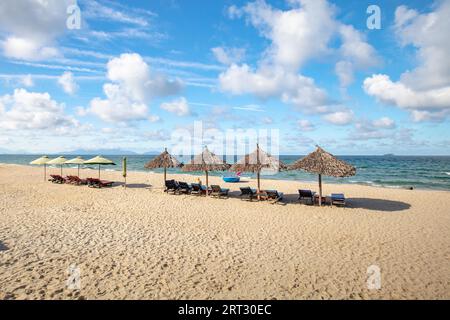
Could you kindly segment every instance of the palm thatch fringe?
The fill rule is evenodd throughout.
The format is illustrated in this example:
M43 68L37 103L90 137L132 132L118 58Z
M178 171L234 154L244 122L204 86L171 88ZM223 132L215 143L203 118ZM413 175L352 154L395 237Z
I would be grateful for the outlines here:
M313 152L301 159L292 164L289 168L291 170L296 170L300 169L308 172L313 173L329 176L338 177L345 177L352 176L356 174L356 168L353 166L343 161L336 158L336 157L317 146L317 149Z
M257 173L263 170L272 171L279 171L286 170L287 166L277 158L272 156L260 148L258 146L255 151L245 156L238 161L231 167L231 171L239 172L238 171Z
M223 171L228 170L230 166L216 155L209 151L206 146L201 154L196 155L190 163L183 166L183 171Z
M181 163L174 157L170 154L168 153L167 148L166 150L156 157L144 165L144 167L148 169L163 168L176 168L181 166Z

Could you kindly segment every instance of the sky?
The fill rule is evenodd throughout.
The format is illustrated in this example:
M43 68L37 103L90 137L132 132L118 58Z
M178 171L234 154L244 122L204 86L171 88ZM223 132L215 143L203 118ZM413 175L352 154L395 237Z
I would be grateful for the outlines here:
M266 0L246 1L162 0L121 2L108 0L16 0L0 2L0 152L57 153L80 149L121 149L140 153L207 145L214 149L236 140L232 134L259 133L259 140L277 141L277 151L282 154L306 154L319 145L333 153L344 155L375 155L389 153L404 155L450 155L449 119L450 109L450 19L450 1L386 1ZM253 140L247 140L247 148L252 148ZM193 132L201 126L203 134Z

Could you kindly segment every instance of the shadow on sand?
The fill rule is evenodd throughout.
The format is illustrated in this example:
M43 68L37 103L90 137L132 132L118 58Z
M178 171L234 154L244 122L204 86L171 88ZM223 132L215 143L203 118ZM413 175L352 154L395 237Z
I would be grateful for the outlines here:
M134 183L128 184L127 182L126 187L126 188L133 189L139 189L143 188L148 189L153 188L153 186L149 184L138 184ZM117 182L112 186L117 187L123 187L124 183L122 182Z
M398 201L380 199L362 198L348 198L347 201L347 207L352 208L360 208L369 210L380 211L390 212L406 210L412 206L409 204L404 202Z
M5 251L9 249L4 243L0 241L0 251Z

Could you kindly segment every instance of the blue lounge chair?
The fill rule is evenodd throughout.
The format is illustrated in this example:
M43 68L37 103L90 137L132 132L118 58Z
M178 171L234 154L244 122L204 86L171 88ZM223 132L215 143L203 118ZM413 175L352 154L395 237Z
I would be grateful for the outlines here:
M345 206L345 199L346 201L344 194L338 193L340 194L334 193L332 194L331 195L331 205L340 205Z

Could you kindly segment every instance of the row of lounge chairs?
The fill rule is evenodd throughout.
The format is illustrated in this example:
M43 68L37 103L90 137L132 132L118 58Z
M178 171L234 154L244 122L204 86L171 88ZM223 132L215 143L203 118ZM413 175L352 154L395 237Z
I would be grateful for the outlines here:
M113 182L104 180L102 180L95 178L80 179L78 176L69 176L63 177L59 175L50 175L51 179L48 180L52 182L52 183L63 184L63 183L67 184L80 185L86 185L89 187L96 188L109 187L113 185Z
M172 180L166 180L165 185L166 187L164 191L168 193L170 192L176 194L182 194L205 195L209 195L219 197L228 197L229 189L222 188L217 185L212 185L208 188L205 186L198 183L193 183L189 184L185 182L178 181Z
M211 185L208 189L206 186L195 183L187 184L189 183L173 180L166 180L165 185L166 186L164 191L168 193L179 194L206 195L215 196L219 198L224 197L228 197L229 189L222 188L218 185ZM283 200L284 194L275 190L263 190L258 193L257 190L249 187L240 187L241 194L239 195L241 199L246 199L250 201L257 200L266 200L273 201L273 203ZM298 189L299 195L298 199L299 201L308 203L312 205L318 203L318 194L310 190ZM323 197L323 203L328 202L332 205L340 205L345 206L345 198L344 194L331 194L331 197Z
M310 204L314 204L318 202L319 195L311 190L307 190L299 189L298 192L299 192L299 196L298 200L303 201L307 200ZM346 202L345 195L341 193L332 193L330 197L329 197L325 197L324 196L325 202L327 202L327 198L329 198L329 201L330 205L338 205L345 206Z

